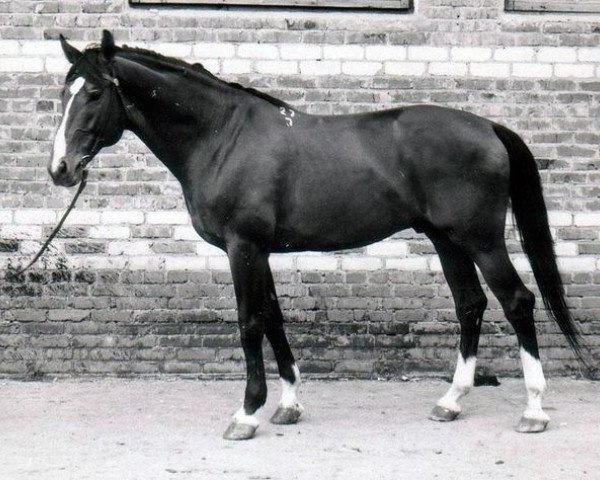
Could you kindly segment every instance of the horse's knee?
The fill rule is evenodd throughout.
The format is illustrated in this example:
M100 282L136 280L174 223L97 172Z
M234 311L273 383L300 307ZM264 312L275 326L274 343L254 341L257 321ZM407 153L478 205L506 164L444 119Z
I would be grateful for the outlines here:
M239 323L240 335L242 344L251 343L258 341L262 342L262 339L265 333L265 327L264 322L260 316L256 315L250 315L248 316L240 316L238 323Z

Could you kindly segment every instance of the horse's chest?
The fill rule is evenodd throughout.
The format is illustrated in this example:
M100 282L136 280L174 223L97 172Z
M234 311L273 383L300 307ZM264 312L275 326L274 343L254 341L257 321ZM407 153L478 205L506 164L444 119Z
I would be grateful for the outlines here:
M191 217L192 225L196 232L206 241L212 244L220 247L224 245L222 234L221 222L215 216L215 212L205 205L195 205L186 199L186 204Z

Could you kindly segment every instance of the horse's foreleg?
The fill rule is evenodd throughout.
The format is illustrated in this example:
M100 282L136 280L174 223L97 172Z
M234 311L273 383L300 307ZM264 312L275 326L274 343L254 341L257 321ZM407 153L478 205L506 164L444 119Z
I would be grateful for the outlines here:
M430 414L430 419L438 421L452 421L461 413L461 408L458 402L460 398L467 394L473 386L474 380L477 352L483 314L487 304L487 300L479 282L473 261L469 257L463 250L441 234L430 234L431 238L439 255L445 276L454 298L458 320L461 328L460 349L451 387L444 396L440 398Z
M296 364L283 327L283 317L279 305L272 276L269 269L268 276L268 287L266 291L267 298L265 300L269 308L269 312L265 319L266 335L273 349L278 366L282 388L282 396L278 407L270 421L275 424L295 424L303 413L303 408L297 399L297 393L301 382L299 370Z
M268 255L260 250L255 244L236 239L226 244L230 263L238 309L238 318L242 345L245 357L247 370L247 381L243 405L234 415L230 424L224 434L224 439L235 440L249 439L253 437L259 423L255 415L256 411L265 404L267 393L262 348L262 342L265 331L265 306L264 301L267 284L268 260Z

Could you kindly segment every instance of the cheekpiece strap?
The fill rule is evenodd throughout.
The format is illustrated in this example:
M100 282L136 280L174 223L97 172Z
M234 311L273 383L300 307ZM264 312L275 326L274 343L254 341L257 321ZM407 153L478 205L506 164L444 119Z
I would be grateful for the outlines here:
M118 87L120 86L118 79L115 77L113 77L105 73L102 73L102 77L106 80Z

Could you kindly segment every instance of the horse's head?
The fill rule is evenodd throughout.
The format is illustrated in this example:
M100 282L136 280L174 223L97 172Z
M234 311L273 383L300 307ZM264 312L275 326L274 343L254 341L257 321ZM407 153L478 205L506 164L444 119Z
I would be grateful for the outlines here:
M62 35L60 39L62 48L66 57L71 64L62 93L63 116L55 137L51 159L48 166L48 170L55 184L65 186L73 186L81 181L84 169L101 148L115 144L120 138L124 130L127 118L119 93L119 89L114 70L114 58L116 50L112 34L104 30L101 46L80 51L68 43Z

